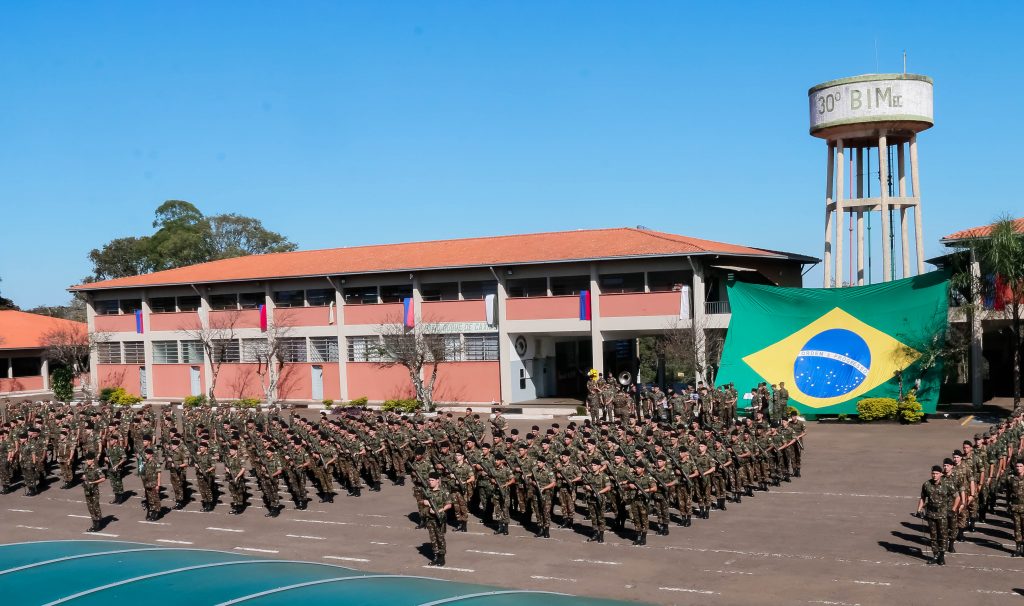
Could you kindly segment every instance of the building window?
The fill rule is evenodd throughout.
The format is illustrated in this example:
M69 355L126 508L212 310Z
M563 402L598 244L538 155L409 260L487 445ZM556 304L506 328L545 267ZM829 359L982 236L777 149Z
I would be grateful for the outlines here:
M121 346L120 342L103 342L97 344L98 362L100 364L121 364Z
M354 336L348 338L348 361L353 362L376 362L380 360L380 341L378 337L374 336Z
M338 341L336 337L309 337L311 360L313 362L335 362L339 361Z
M181 341L181 362L187 364L202 363L204 358L202 343L197 340L190 340L186 341Z
M567 276L563 277L551 277L551 291L553 296L563 296L578 295L581 291L590 290L590 278L587 276Z
M465 281L461 282L461 286L462 298L466 300L477 300L484 299L486 295L491 294L497 295L497 282L492 280L490 281ZM546 289L546 285L543 287Z
M529 278L525 279L510 279L507 285L509 297L536 297L547 296L547 280L544 278Z
M237 295L233 293L231 294L217 294L209 296L210 307L214 310L233 310L237 309Z
M141 299L122 299L120 302L120 309L122 314L134 314L136 311L141 310Z
M255 309L265 304L265 293L241 293L239 296L239 304L242 309Z
M459 286L457 282L449 282L447 283L442 283L422 284L421 289L422 301L454 301L459 299Z
M212 354L214 363L236 363L241 361L241 356L239 342L237 339L220 339L212 341Z
M469 361L497 361L499 351L497 334L465 334L465 342L463 359Z
M153 359L155 364L173 364L178 363L179 359L178 352L178 345L177 341L153 341Z
M119 302L116 300L102 300L94 302L94 310L97 315L117 315L119 312Z
M412 297L412 289L411 285L390 285L381 287L381 303L388 303L401 302L403 299Z
M372 287L344 288L344 296L346 304L369 304L378 302L378 290L376 286Z
M193 296L179 296L177 300L179 311L184 312L190 312L197 311L201 305L201 298L198 296Z
M13 377L32 377L41 375L41 359L38 357L14 357L10 359L11 370ZM7 369L4 369L5 374Z
M269 351L267 340L258 338L256 339L242 339L242 343L241 352L242 362L254 363L259 362L266 362L267 355Z
M335 289L310 289L306 291L306 300L308 306L328 306L335 301Z
M640 293L644 292L644 277L643 273L629 273L625 274L600 275L600 286L602 294L627 293Z
M651 292L661 292L680 291L685 284L690 280L684 271L662 271L660 272L648 272L648 287Z
M273 293L273 297L276 307L288 308L289 307L299 307L303 306L303 291L299 290L286 290L284 291L276 291Z
M279 341L279 354L282 362L307 362L306 338L302 337L296 338L281 338Z
M155 313L168 313L176 311L176 304L175 297L156 297L149 299L150 310Z
M144 364L145 362L144 344L140 341L135 341L133 342L124 342L123 344L124 364Z

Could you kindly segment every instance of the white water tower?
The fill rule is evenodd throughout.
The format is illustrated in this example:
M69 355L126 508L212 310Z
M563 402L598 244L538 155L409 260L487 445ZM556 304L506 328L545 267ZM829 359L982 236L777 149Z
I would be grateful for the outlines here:
M917 134L933 126L933 81L925 76L910 74L871 74L825 82L809 89L810 135L826 140L828 151L823 286L862 285L871 278L873 260L880 242L883 281L924 273L924 260ZM914 232L914 252L912 256L909 229L912 221ZM895 262L898 253L902 258L901 269Z

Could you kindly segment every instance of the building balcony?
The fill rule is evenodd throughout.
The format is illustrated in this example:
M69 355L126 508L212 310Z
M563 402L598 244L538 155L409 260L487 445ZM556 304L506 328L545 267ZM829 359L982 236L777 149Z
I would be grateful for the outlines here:
M331 325L333 310L328 306L318 306L316 307L293 307L295 308L281 307L275 308L273 312L274 323L280 326L298 327L303 326L321 326L325 327Z
M209 324L212 329L227 329L260 328L260 313L258 309L243 309L241 310L211 310L209 313Z
M196 330L201 327L199 315L197 312L161 312L157 313L150 313L148 325L149 330L154 331L177 331ZM134 320L131 327L134 331Z
M486 300L480 299L478 300L450 301L424 301L421 305L421 316L424 322L486 322Z
M97 315L94 319L95 332L136 332L136 318L134 314L116 314L114 315Z
M506 319L511 320L571 319L579 320L580 298L577 294L568 296L537 297L521 298L509 298L506 303Z
M731 309L729 301L705 301L705 314L712 315L718 315L731 314Z
M401 323L403 318L403 303L383 303L381 304L347 304L344 308L344 324L349 325L371 325L393 323Z
M682 291L669 291L667 292L607 294L600 295L600 313L603 318L620 317L667 316L680 317Z

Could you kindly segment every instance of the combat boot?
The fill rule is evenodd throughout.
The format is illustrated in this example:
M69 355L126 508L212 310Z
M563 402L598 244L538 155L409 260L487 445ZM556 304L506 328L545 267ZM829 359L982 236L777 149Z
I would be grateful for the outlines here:
M639 545L644 547L647 543L647 532L642 532L640 536Z
M747 498L748 497L754 497L753 489L753 485L747 485L745 489Z
M396 485L399 486L405 486L405 477L403 476L399 476Z
M602 544L604 543L604 531L599 531L597 535L597 543Z
M541 537L546 538L550 538L550 536L549 527L545 526L542 531L541 536Z
M92 533L100 531L100 522L96 520L93 520L92 523L91 527L85 531Z
M636 531L634 538L632 542L632 545L636 546L640 545L640 539L641 533L638 531Z
M686 515L685 517L684 526L689 528L692 524L692 516L690 515Z
M723 498L718 498L717 502L718 508L721 511L726 511L727 509L726 504L726 500L723 496Z
M952 539L948 541L947 551L951 553L956 553L955 545L953 540Z
M445 554L441 554L436 557L434 565L438 567L443 567L446 565Z
M968 523L968 531L974 533L972 532L976 532L975 523L975 519L971 518Z
M927 561L927 565L937 565L939 560L939 554L935 553L932 558L931 558Z
M185 508L186 504L187 503L183 500L178 500L180 501L176 501L174 506L172 507L176 510L181 510Z
M956 541L961 542L965 541L964 534L964 529L960 528L962 529L958 529L957 535L956 537Z
M793 475L794 477L798 478L802 477L801 476L800 468L795 468Z
M1020 557L1021 555L1022 543L1017 543L1015 544L1015 548L1011 555L1011 557Z
M352 496L359 497L361 496L361 486L357 486L353 488L353 492Z
M941 566L942 566L946 565L945 558L945 552L939 552L937 560L937 564Z

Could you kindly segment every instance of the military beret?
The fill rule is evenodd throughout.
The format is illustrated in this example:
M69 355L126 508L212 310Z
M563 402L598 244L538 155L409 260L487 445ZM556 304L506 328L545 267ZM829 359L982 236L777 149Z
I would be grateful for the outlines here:
M953 452L953 456L956 456L963 457L963 452L960 450L956 450Z
M414 451L414 454L419 455L424 455L426 451L425 447L421 446L417 446Z
M542 456L538 456L536 459L536 462L541 463L547 463L547 461L546 457Z
M19 438L27 439L28 437L28 432L26 431L21 431L19 434Z
M498 452L500 453L495 454L494 457L496 461L500 460L501 461L507 460L503 453Z
M951 467L954 463L952 459L950 458L945 458L943 461L943 465L951 465Z
M939 472L941 473L943 471L941 467L937 465L933 465L931 469L932 472Z
M667 461L667 457L664 455L662 454L657 456L657 460L660 461Z
M154 454L154 450L151 448L146 448L145 450L145 454Z
M436 472L430 472L429 475L429 479L440 479L440 475Z

